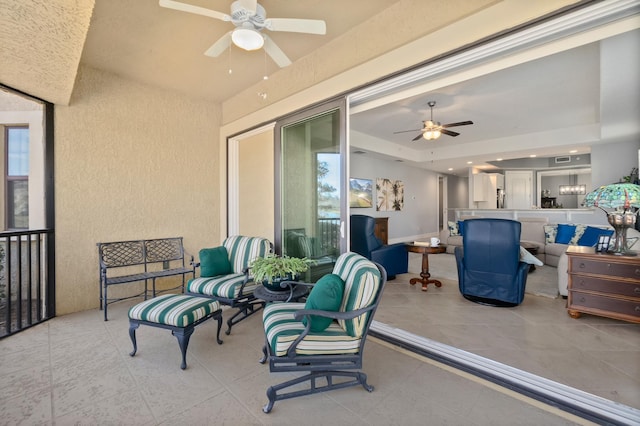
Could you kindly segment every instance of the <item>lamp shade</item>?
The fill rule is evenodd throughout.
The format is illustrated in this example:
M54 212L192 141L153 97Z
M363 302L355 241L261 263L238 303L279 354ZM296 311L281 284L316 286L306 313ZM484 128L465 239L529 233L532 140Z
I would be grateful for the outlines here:
M597 207L629 210L631 207L640 208L640 186L635 184L625 183L619 183L617 184L605 185L600 187L586 195L583 204L589 207Z

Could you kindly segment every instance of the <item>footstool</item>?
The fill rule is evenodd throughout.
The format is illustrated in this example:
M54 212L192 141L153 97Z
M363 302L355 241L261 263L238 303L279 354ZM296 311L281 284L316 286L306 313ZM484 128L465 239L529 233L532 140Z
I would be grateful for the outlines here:
M133 346L133 350L129 355L133 357L137 351L137 345L135 331L141 324L171 330L172 334L177 337L182 355L181 369L186 369L186 353L190 337L196 326L213 317L218 320L217 335L217 343L222 344L220 334L222 323L222 312L219 302L210 299L180 294L168 294L149 299L134 306L128 311L129 321L129 333Z

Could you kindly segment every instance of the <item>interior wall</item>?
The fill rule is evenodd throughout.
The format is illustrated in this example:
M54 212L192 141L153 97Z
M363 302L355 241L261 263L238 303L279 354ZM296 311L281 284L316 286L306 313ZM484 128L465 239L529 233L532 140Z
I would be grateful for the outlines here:
M81 66L70 106L55 106L55 120L56 288L56 315L95 308L99 306L98 264L96 244L100 242L183 236L186 252L196 255L201 248L219 243L219 176L218 139L220 116L219 107L213 103L189 99L171 92L131 82L105 72ZM132 290L129 285L125 285L116 291Z
M274 214L275 210L274 199L274 135L272 131L267 131L239 141L239 156L238 191L240 195L238 199L239 231L240 235L255 236L261 236L274 242Z
M596 145L592 146L591 154L592 164L592 184L593 188L613 183L620 182L623 176L629 175L631 170L639 167L639 161L640 141L635 140L631 141L613 143Z
M467 177L463 177L452 175L447 175L447 194L448 200L447 221L455 221L455 213L454 209L459 208L468 208L469 206L468 199L469 201L469 180Z
M372 179L374 187L373 195L374 207L370 208L350 208L350 214L361 214L376 217L389 217L389 243L405 241L438 234L438 206L437 199L438 175L433 172L409 166L404 163L373 158L363 155L354 155L350 158L350 178ZM375 211L376 193L375 186L377 178L387 178L391 180L401 180L404 184L404 207L402 211Z

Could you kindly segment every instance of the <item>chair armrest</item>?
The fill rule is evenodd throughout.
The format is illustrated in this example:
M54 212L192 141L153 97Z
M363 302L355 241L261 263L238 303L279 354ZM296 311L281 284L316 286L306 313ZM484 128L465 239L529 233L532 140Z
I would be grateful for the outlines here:
M335 319L344 320L352 319L371 311L376 308L377 303L364 308L346 312L333 311L300 309L294 312L294 319L301 321L303 317L308 317L307 323L303 331L290 346L287 351L287 357L295 357L298 344L309 334L312 320L309 316L313 315Z

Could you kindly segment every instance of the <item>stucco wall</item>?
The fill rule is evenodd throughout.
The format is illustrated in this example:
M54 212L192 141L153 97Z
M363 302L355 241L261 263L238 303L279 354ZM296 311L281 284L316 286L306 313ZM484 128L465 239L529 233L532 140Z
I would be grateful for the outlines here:
M56 310L58 315L99 307L97 242L183 236L187 251L197 255L198 249L219 244L219 176L218 139L220 112L216 104L192 100L176 94L131 82L101 71L81 67L70 106L57 106L55 111L56 251Z

